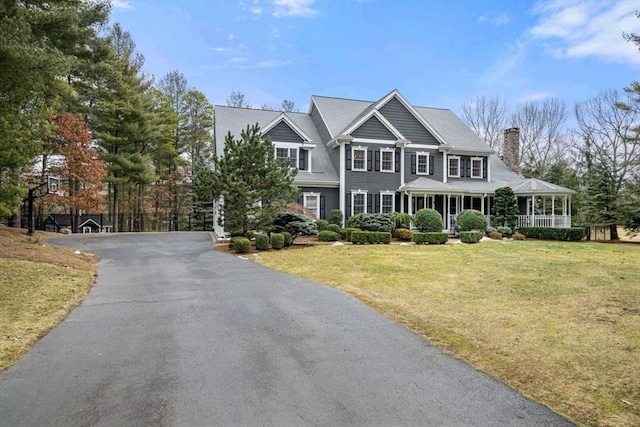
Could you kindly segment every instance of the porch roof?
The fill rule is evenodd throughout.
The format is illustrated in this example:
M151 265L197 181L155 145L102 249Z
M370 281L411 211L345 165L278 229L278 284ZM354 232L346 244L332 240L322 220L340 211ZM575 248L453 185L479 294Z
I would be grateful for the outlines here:
M445 194L494 194L496 189L507 186L512 188L516 196L533 195L568 195L576 193L573 190L543 181L534 178L509 181L493 181L455 180L444 183L440 181L425 177L421 177L400 187L398 191Z
M512 186L514 193L518 195L542 195L549 194L553 195L558 194L567 195L576 193L576 191L563 187L544 181L534 178L528 178L516 183Z

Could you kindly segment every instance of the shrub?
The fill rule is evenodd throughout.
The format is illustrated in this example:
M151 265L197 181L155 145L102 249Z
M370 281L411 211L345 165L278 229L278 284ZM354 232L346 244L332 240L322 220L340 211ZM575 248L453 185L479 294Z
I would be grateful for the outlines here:
M233 250L237 253L245 253L249 252L251 244L249 239L245 237L236 237L234 241L233 242Z
M344 217L343 212L339 209L332 209L330 212L329 219L329 223L339 225L337 226L342 226Z
M352 241L351 240L351 233L354 232L361 231L361 229L357 228L343 228L345 229L340 229L339 232L340 240Z
M498 230L496 228L489 226L485 229L485 233L488 235L493 232L497 232Z
M271 236L271 245L273 249L280 249L284 247L284 235L281 233L272 233Z
M526 239L525 235L518 233L516 233L512 235L512 239L515 240L526 240Z
M364 213L366 214L361 214L360 227L363 231L373 231L390 232L392 228L391 214L379 214L381 213L374 214Z
M328 225L329 225L329 222L323 219L317 219L316 222L317 231L320 232L326 230Z
M519 232L523 234L528 238L547 240L572 241L577 241L582 240L585 236L585 229L581 227L563 228L554 228L532 227L520 227Z
M290 233L292 242L300 235L315 235L317 232L317 228L315 222L308 216L303 214L290 212L282 212L275 215L273 223L274 229L275 232L279 233L286 231Z
M417 229L421 232L442 232L443 228L444 228L442 216L439 212L433 209L421 209L414 215L414 224Z
M456 219L456 226L459 231L470 231L475 230L484 231L487 226L487 220L484 214L478 210L472 209L462 210L457 216Z
M395 230L396 237L401 240L406 241L412 241L413 233L411 230L404 228L399 228Z
M337 234L338 234L340 230L340 226L339 226L335 224L329 224L326 229L327 230L335 232Z
M231 230L230 232L230 236L231 238L236 237L246 237L244 232L241 230L237 230Z
M482 237L482 232L478 231L462 231L464 232L460 232L460 238L461 242L466 243L475 243L479 242Z
M288 247L291 246L292 242L292 237L290 233L286 231L284 231L281 233L284 237L284 247Z
M361 221L363 213L350 216L347 220L347 228L357 228L361 229Z
M489 237L494 240L502 240L503 236L500 232L496 231L489 233Z
M392 230L403 229L410 229L413 218L411 214L398 212L394 212L391 214Z
M337 241L339 236L336 232L328 230L324 230L318 233L318 239L319 241L328 242L332 242ZM331 224L334 225L336 224Z
M388 232L357 231L356 231L351 233L351 242L355 244L376 244L380 243L385 244L389 244L391 240L391 234Z
M426 233L418 232L413 232L413 242L417 244L444 244L448 241L448 237L449 237L447 233L439 232L424 232Z
M265 234L256 234L255 239L255 245L256 249L261 251L268 250L269 248L269 238L270 237Z
M512 230L510 227L504 226L500 226L502 227L497 227L497 232L501 233L502 235L506 237L510 237L512 234Z

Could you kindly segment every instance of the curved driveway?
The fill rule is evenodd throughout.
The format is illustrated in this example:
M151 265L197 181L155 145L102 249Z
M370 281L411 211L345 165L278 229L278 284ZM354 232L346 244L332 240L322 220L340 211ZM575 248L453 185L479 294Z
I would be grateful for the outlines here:
M101 255L98 281L89 296L15 365L0 375L0 426L467 426L563 426L572 424L500 383L436 349L417 336L344 293L212 250L209 233L80 235L56 239L50 242Z

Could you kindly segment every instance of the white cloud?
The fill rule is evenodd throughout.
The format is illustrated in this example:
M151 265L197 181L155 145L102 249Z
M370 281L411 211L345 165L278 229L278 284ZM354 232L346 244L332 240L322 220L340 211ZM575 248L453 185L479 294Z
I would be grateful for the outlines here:
M231 63L239 63L248 61L250 59L247 57L235 57L230 59L226 62Z
M508 24L512 22L512 18L504 12L499 14L485 14L478 17L477 21L480 23L488 23L494 26L500 26Z
M517 39L514 45L509 47L508 49L500 53L499 57L483 75L480 80L484 84L488 84L490 85L503 82L505 77L514 69L523 63L526 57L526 44Z
M115 10L116 9L131 9L133 8L129 0L112 0L112 4Z
M555 0L536 3L534 13L539 16L536 25L530 30L530 34L535 38L548 42L547 51L556 58L579 58L594 57L608 62L627 63L633 65L639 65L637 48L631 43L626 42L622 36L623 32L637 32L638 21L634 14L637 7L635 2L623 0L619 1L602 1Z
M237 38L238 36L232 33L230 33L227 35L227 39L229 40L233 40Z
M543 100L544 99L554 97L555 95L554 93L541 91L535 92L526 92L521 95L517 98L517 102L522 102L520 103L526 102Z
M315 15L319 12L311 7L315 0L273 0L274 8L273 16L278 17L291 16L310 17Z
M262 13L262 8L258 6L255 6L250 8L250 12L255 15L261 15Z

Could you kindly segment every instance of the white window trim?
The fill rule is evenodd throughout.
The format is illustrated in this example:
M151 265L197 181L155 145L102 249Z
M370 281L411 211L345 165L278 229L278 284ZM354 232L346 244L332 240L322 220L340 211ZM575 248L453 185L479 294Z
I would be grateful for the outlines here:
M383 196L388 195L392 196L391 197L391 209L390 213L395 212L395 192L391 191L380 191L380 213L384 213L383 208Z
M320 193L308 192L310 193L303 193L303 206L308 209L310 210L312 209L308 208L307 203L308 198L315 197L317 198L317 204L314 213L317 219L320 219Z
M368 192L366 191L360 190L356 190L351 192L351 216L355 215L354 211L355 207L355 196L360 194L364 195L364 199L363 212L361 213L367 213L367 198Z
M389 173L395 173L395 149L387 148L385 148L380 150L380 172ZM385 153L386 152L392 153L391 158L391 169L389 170L384 170L383 167L383 154L381 153Z
M484 158L480 157L472 157L471 160L471 165L470 169L471 173L471 178L478 179L482 179L483 177ZM474 176L473 171L474 170L473 165L474 161L478 161L480 162L480 166L479 171L480 169L480 173L478 176Z
M351 162L351 170L354 171L362 171L366 172L367 170L367 163L368 151L369 151L366 147L358 146L356 147L352 147ZM363 168L356 168L355 165L355 157L354 152L357 150L364 151L364 155Z
M449 177L458 178L460 177L461 157L459 156L448 156L447 173ZM457 174L454 175L450 173L451 171L451 160L453 159L457 159Z
M293 148L296 152L296 165L292 168L298 169L300 156L300 145L296 143L295 143L274 142L274 154L277 161L277 149L285 149L289 150L288 154L290 159L291 148L292 150Z
M417 152L416 155L416 166L415 164L416 170L416 174L419 175L429 175L429 158L430 154L426 152ZM426 164L426 172L420 172L418 167L419 163L419 157L422 156L426 156L427 159Z

